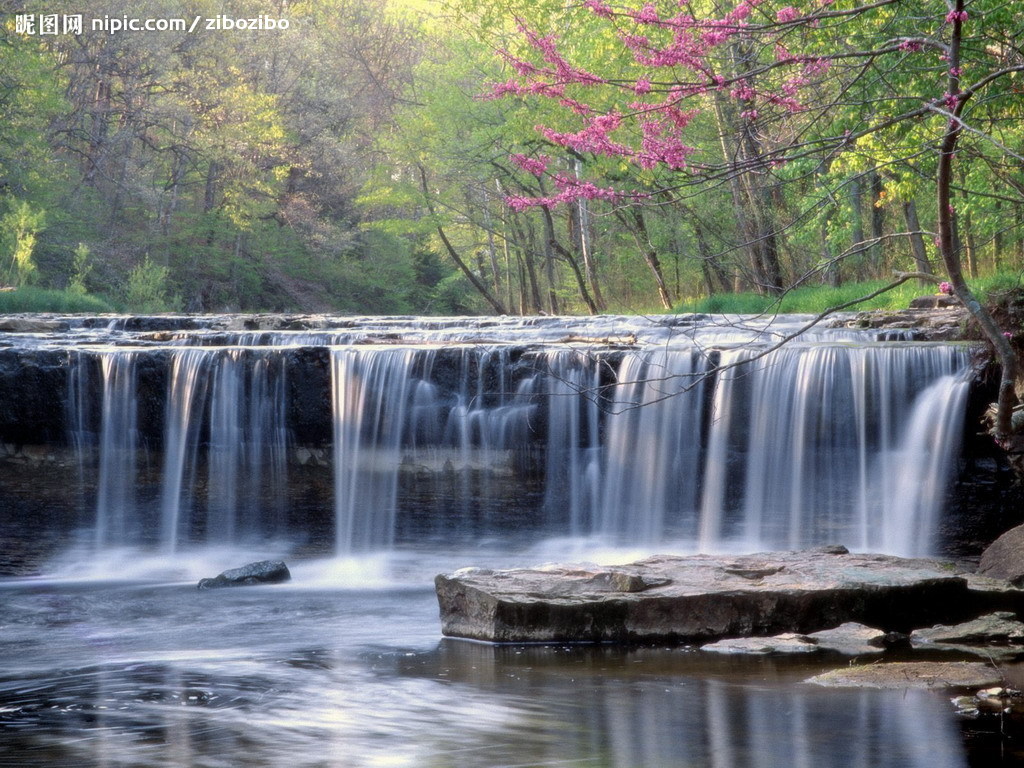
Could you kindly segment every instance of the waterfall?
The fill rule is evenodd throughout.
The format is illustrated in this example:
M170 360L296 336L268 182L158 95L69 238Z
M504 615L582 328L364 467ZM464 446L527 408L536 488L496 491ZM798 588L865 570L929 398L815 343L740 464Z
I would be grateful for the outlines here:
M568 515L568 533L572 536L588 535L593 528L600 498L601 458L600 436L601 396L600 368L584 353L574 350L554 350L545 355L543 374L533 384L546 402L548 416L547 421L545 504L549 518Z
M100 548L153 543L169 555L191 540L227 544L240 542L256 530L281 532L284 526L288 431L285 415L285 378L282 358L238 349L171 349L159 370L164 390L162 413L141 413L139 364L154 357L150 350L120 349L77 353L69 377L69 439L79 456L79 475L86 475L87 455L95 454L95 545ZM98 437L90 436L94 399L100 403ZM98 397L94 397L89 375L92 370L96 361ZM162 447L162 459L150 467L150 453ZM147 439L143 431L160 433Z
M475 340L459 325L394 319L386 329L406 323L415 343L367 344L368 332L355 328L276 339L274 334L175 334L171 344L76 351L67 380L69 441L79 453L83 478L95 453L95 546L154 545L167 554L194 545L241 544L279 538L342 555L417 545L430 537L442 541L519 540L570 536L621 545L710 551L785 549L830 543L907 555L930 554L959 448L967 394L968 349L957 345L876 341L872 335L833 331L767 352L771 337L762 329L692 323L679 333L664 323L624 344L557 340L565 326L520 323L511 335ZM309 488L329 485L331 498L321 501ZM294 457L325 456L324 466Z
M692 537L696 524L696 504L704 455L702 429L709 359L694 348L672 349L660 348L637 354L630 354L621 363L608 426L596 531L629 542L652 542L660 540L669 526Z
M136 370L137 355L129 351L100 355L103 386L100 433L98 447L101 458L99 469L96 508L95 542L98 547L125 543L138 523L135 494L138 465L138 412ZM82 407L87 401L84 396L82 383L78 381L77 404ZM85 431L80 421L77 425L80 436Z
M160 540L162 549L169 554L177 550L180 537L188 537L189 532L181 522L189 520L195 484L195 466L201 423L196 413L203 408L208 379L208 371L212 356L207 350L199 349L175 350L171 357L170 380L166 405L166 433L164 442L163 493L160 505Z
M359 348L342 348L331 351L334 420L334 452L336 552L342 554L388 547L392 543L402 442L410 391L409 369L415 352L405 349L366 350Z
M261 529L267 533L284 533L286 504L288 430L284 405L286 378L281 356L255 355L239 349L230 349L216 357L210 386L206 540L212 543L236 543L249 533Z

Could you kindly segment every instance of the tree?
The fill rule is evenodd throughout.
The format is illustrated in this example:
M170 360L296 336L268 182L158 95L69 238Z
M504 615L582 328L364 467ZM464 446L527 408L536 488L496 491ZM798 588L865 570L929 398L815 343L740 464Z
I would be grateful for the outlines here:
M26 285L33 280L36 269L34 258L34 252L39 233L45 228L45 217L42 211L33 210L31 205L25 201L14 200L7 213L0 218L0 240L6 253L0 258L1 272L5 285L19 287Z
M788 227L779 220L781 189L853 155L873 173L898 164L934 164L936 239L945 277L995 350L1003 369L994 433L999 440L1010 439L1017 365L1012 346L964 280L953 195L957 151L967 133L1019 159L997 136L975 125L972 104L982 103L986 111L1012 109L1024 65L1024 56L1015 41L1024 24L1024 13L1019 6L976 0L970 22L964 0L944 4L934 0L818 1L798 7L764 0L743 0L728 8L718 2L648 3L640 7L611 6L601 0L585 0L581 5L613 28L632 57L631 67L608 72L582 67L552 36L523 25L526 50L503 53L516 76L493 87L493 95L555 102L575 124L573 130L539 125L537 131L550 150L617 159L653 176L660 194L686 195L690 189L729 184L756 282L763 290L781 290L783 236ZM547 208L588 198L630 207L651 203L652 193L605 179L581 179L550 168L549 158L535 155L533 163L557 190L551 195L509 197L513 209ZM722 148L713 151L689 140L692 125L709 114L717 123ZM803 203L791 221L835 198L841 190L833 187ZM857 249L866 252L883 239L880 219L875 219L873 237Z

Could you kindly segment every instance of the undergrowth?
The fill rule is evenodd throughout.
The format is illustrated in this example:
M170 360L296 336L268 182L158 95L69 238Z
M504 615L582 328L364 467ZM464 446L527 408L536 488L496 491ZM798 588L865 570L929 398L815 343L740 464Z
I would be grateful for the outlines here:
M887 281L880 280L846 284L836 287L825 285L804 286L790 290L781 297L764 296L752 293L717 294L699 299L682 302L676 308L676 312L692 312L720 314L801 313L816 314L872 294L887 285ZM874 309L895 310L907 308L912 298L937 292L935 288L908 282L870 299L852 305L847 309L854 311ZM969 281L972 288L983 301L993 301L1002 293L1020 288L1024 284L1020 273L1001 273Z
M114 308L101 298L91 295L70 291L49 290L31 286L26 286L14 290L0 291L0 313L6 314L17 313L104 313L113 312Z

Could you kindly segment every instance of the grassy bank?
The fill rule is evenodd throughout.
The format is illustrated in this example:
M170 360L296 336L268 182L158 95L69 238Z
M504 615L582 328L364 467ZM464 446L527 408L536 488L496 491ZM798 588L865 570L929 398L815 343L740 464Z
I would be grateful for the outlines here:
M73 292L43 289L29 286L7 291L0 291L0 314L25 313L102 313L113 312L114 308L104 300L92 295Z
M816 285L796 288L779 297L771 297L750 293L720 294L680 303L676 308L677 312L721 313L729 314L800 313L818 314L830 308L842 305L873 293L887 285L887 281L869 281L838 286ZM935 288L908 282L875 297L849 307L850 311L877 309L897 310L907 308L913 298L935 292ZM1023 286L1020 273L990 275L970 281L971 287L983 301L989 301L1001 292Z

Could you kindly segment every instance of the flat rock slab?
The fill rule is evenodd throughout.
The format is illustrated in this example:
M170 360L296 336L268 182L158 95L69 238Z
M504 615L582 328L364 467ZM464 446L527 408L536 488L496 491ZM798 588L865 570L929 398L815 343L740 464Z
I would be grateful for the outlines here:
M496 642L708 642L726 638L776 635L782 633L808 634L853 621L887 631L908 632L913 628L962 620L972 608L968 581L943 562L876 555L801 551L738 556L655 556L627 565L611 567L554 566L517 570L467 569L435 577L444 635Z
M930 628L915 630L911 636L912 643L924 647L930 644L986 645L991 644L1024 644L1024 623L1016 619L1015 613L1001 612L980 617L971 621L953 626L938 625Z
M806 682L827 687L854 687L882 689L987 687L1001 682L1001 673L990 664L982 662L894 662L845 667L810 678Z

